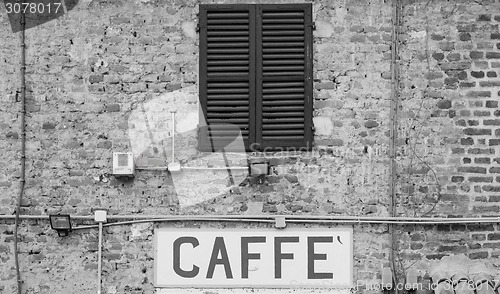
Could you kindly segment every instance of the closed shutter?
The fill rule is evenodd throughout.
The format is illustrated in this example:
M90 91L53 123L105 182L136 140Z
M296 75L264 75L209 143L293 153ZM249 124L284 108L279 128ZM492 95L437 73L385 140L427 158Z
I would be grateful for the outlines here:
M255 49L255 7L248 5L200 5L200 99L204 116L208 126L200 130L200 149L204 151L217 151L236 139L237 135L241 132L246 148L255 140L255 127L250 127L254 124L255 114Z
M312 5L306 4L247 5L240 4L228 5L200 5L200 101L204 117L208 126L200 129L199 144L201 151L215 151L225 147L241 132L247 151L278 149L289 147L310 149L312 145Z
M262 5L258 7L257 28L257 82L257 115L256 120L257 140L262 148L272 149L284 147L305 147L310 150L312 143L312 34L311 5L295 5Z

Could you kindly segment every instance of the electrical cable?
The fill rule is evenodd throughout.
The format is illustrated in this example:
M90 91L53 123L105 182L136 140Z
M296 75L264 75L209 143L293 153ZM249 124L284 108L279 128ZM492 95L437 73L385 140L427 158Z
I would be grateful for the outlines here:
M25 17L24 13L20 13L21 32L20 36L21 58L20 76L21 82L21 158L20 185L15 214L14 239L14 255L16 272L17 286L17 293L21 294L22 288L22 284L19 261L19 234L20 212L22 200L24 194L25 182L25 176L26 170L25 166L26 162L26 128L25 124L26 108L26 85L25 81L26 63L26 54L25 50L26 46L25 41Z
M396 169L396 150L397 144L398 114L399 84L399 69L398 65L399 59L399 38L401 22L400 21L400 0L393 0L392 3L392 30L391 63L391 90L390 113L390 151L389 149L390 163L389 204L389 212L392 218L397 215L396 206L396 182L397 178ZM397 245L398 243L394 225L393 223L387 223L390 237L390 246L389 259L391 271L393 272L393 281L394 285L398 285L398 274L395 255L398 253ZM395 287L396 294L399 293L399 289Z

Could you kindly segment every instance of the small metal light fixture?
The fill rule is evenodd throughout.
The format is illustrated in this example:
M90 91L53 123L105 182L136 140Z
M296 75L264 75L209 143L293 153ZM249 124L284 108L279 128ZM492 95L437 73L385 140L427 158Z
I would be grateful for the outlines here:
M71 225L71 220L70 215L64 215L58 214L60 215L49 215L51 227L52 229L57 231L59 236L62 237L68 236L72 228Z
M265 158L255 158L248 161L249 169L249 175L253 177L261 176L270 174L270 169L269 160Z

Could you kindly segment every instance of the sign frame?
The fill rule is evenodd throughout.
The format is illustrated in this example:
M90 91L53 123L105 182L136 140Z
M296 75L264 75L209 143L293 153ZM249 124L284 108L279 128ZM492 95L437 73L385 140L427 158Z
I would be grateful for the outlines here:
M180 284L159 284L158 279L158 231L168 232L191 231L195 237L197 232L219 232L224 231L241 232L244 237L246 232L252 232L260 231L270 233L275 230L280 233L285 232L292 234L295 232L307 233L314 236L314 232L323 233L331 231L343 231L349 234L349 241L351 245L349 249L350 261L349 272L350 284L337 284L339 285L325 283L311 284L306 285L300 284L295 285L293 284L286 285L266 284L253 285L249 283L236 285L220 284L198 284L190 286L189 288L198 289L241 289L245 288L264 289L350 289L354 287L354 260L353 249L354 245L353 240L353 226L341 226L332 228L287 228L279 230L271 227L267 228L226 228L222 229L214 228L154 228L154 235L154 288L186 288L186 285Z

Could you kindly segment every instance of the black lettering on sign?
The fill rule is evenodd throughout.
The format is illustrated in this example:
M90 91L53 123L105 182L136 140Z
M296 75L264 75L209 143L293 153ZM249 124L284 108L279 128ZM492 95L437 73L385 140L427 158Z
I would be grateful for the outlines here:
M260 253L249 253L248 250L248 244L251 243L265 243L266 241L266 237L264 236L254 236L250 237L242 237L241 240L241 268L242 278L244 279L248 279L249 264L249 260L252 259L260 259Z
M298 243L299 241L299 237L275 237L274 243L275 259L275 278L280 279L282 278L282 260L285 259L293 259L294 257L293 253L282 253L281 250L281 244L284 243Z
M194 237L180 237L174 241L173 246L173 268L177 275L178 275L185 278L193 278L197 276L199 272L199 268L195 265L193 265L193 269L190 271L186 271L181 269L180 266L180 246L185 243L189 243L193 245L193 248L196 248L199 244L199 240Z
M308 279L333 279L333 273L316 273L314 269L314 260L327 260L327 254L319 254L315 253L314 248L314 243L333 243L333 236L325 236L323 237L308 237L307 245L308 259Z
M214 244L206 277L210 279L213 278L214 271L216 265L223 265L226 274L226 278L232 279L233 277L228 256L227 251L223 237L216 237ZM220 252L222 258L218 258Z

